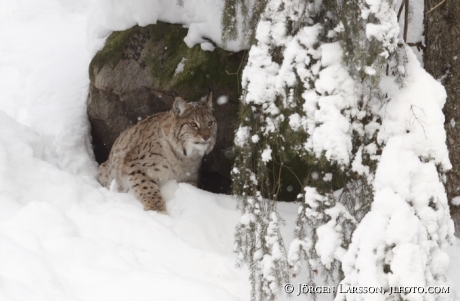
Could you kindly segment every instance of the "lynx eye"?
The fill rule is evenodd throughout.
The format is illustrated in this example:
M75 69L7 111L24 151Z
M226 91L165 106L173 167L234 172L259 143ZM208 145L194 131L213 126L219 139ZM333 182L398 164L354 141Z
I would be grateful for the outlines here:
M210 127L214 125L214 121L210 121L209 123L208 121L208 126Z
M198 127L197 123L196 122L192 122L188 124L191 124L189 125L195 128Z

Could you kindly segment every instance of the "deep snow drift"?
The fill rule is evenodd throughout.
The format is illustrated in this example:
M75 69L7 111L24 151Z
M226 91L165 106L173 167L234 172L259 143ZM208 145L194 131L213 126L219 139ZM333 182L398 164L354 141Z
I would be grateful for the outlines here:
M162 189L167 199L168 216L142 211L142 205L132 195L109 192L94 180L97 167L92 155L86 111L86 100L89 82L87 69L92 55L110 30L125 28L137 22L152 22L157 21L129 11L135 18L128 17L126 5L136 6L143 1L100 1L44 0L3 0L0 4L0 128L0 300L8 301L121 300L211 300L249 300L248 271L244 268L237 269L235 257L232 252L234 228L240 216L231 197L204 192L186 184L171 183ZM207 16L214 22L221 19L211 10L202 10L198 7L195 15L189 8L186 15L178 14L182 19L169 21L194 23L189 28L209 28ZM283 229L286 242L290 242L297 206L293 204L280 204L280 211L287 224ZM458 244L451 249L451 274L455 284L460 287L460 248ZM118 13L109 20L97 18L97 12L106 9L106 17L115 9ZM155 5L172 3L163 10L173 9L174 0L166 1L149 1ZM203 1L201 7L211 6L222 1ZM200 43L199 31L193 31L188 34ZM306 282L299 277L292 282Z
M88 17L92 9L88 2L60 1L25 1L2 1L0 20L0 111L0 300L47 300L246 300L249 293L248 277L246 269L236 269L233 252L233 232L239 216L231 197L215 195L201 191L189 185L172 183L163 190L168 198L168 216L143 211L142 206L132 195L113 193L100 186L95 179L97 167L92 155L85 104L88 91L88 67L91 57L88 51L92 44L87 34Z

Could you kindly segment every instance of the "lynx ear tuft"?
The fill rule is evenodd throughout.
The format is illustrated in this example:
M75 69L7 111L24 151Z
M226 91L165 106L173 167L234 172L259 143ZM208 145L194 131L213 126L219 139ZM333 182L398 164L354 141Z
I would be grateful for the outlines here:
M184 112L189 106L189 105L184 99L180 97L176 97L173 106L173 111L176 116L182 116Z
M212 91L210 91L208 96L207 97L204 101L205 101L208 108L212 108L212 93L213 95Z

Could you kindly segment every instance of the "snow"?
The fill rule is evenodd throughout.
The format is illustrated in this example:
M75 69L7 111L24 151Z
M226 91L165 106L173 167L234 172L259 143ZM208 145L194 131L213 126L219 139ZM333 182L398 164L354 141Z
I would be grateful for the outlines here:
M362 164L362 148L361 146L359 150L358 150L354 160L352 164L352 170L358 173L358 174L362 174L369 175L369 166L366 166Z
M159 21L177 24L182 24L189 30L184 40L188 47L192 47L199 43L203 50L211 51L215 48L207 39L212 40L217 46L222 47L224 46L221 39L221 28L220 23L224 4L224 0L187 0L183 1L183 6L179 6L176 0L133 0L129 1L121 0L99 0L92 3L88 0L82 0L87 6L91 6L88 30L88 49L92 55L103 46L105 38L111 31L119 31L127 29L137 24L141 26L145 26L151 24L155 24ZM242 43L238 40L226 42L225 48L234 51L239 50Z
M331 173L326 173L323 178L323 181L328 182L332 180L333 176L333 174Z
M371 211L367 214L355 230L352 243L342 262L345 275L344 283L355 285L375 285L385 283L389 286L446 286L447 282L444 277L448 267L448 259L446 248L453 238L453 223L449 215L447 197L436 168L446 170L451 167L445 142L444 117L441 110L446 98L445 91L441 85L424 71L412 51L407 51L409 61L406 66L408 73L405 87L399 90L392 79L382 79L381 88L389 93L389 102L381 110L382 126L378 134L379 144L385 144L376 172L374 184L374 200ZM422 300L422 295L412 293L407 296L412 300ZM388 264L392 272L387 274L382 273L384 264ZM440 295L440 299L449 297ZM388 252L384 248L390 248Z
M454 197L451 201L452 204L457 206L460 205L460 197L456 196L458 197Z
M249 274L246 268L236 268L236 258L233 252L235 226L240 219L235 200L229 196L205 192L187 184L169 183L162 188L162 193L167 201L168 216L144 211L140 202L129 194L112 192L100 186L95 177L97 168L90 145L89 126L86 114L86 101L89 83L88 68L93 51L92 28L87 29L87 23L94 4L89 2L42 0L2 1L0 20L0 36L4 42L0 46L0 189L0 301L81 301L104 300L116 301L137 300L248 300L250 293ZM292 228L296 206L290 204L282 214Z
M319 173L315 171L311 173L311 176L313 180L317 180L319 177Z
M220 12L223 0L185 0L183 9L170 0L99 1L41 0L4 0L0 5L0 91L0 275L0 300L10 301L173 300L249 300L249 272L244 268L237 269L233 246L235 225L239 222L249 223L255 217L248 215L240 217L235 200L228 196L205 192L187 184L168 183L161 189L167 203L168 216L142 210L142 205L132 195L112 192L100 186L95 177L97 167L91 149L86 107L88 88L88 66L91 58L111 31L125 29L135 24L145 25L159 21L179 22L190 29L185 42L190 46L198 44L210 51L207 37L220 46ZM377 244L400 243L394 253L391 283L409 285L422 283L422 262L430 261L429 271L435 278L448 268L454 289L460 287L460 243L457 239L447 253L434 247L427 257L423 227L430 236L438 235L434 229L439 226L446 236L451 226L444 216L438 216L423 205L430 201L429 197L442 195L435 201L445 206L442 186L437 177L436 166L449 167L442 128L443 89L433 84L412 57L407 67L410 85L400 94L394 95L386 110L387 115L378 138L386 143L376 179L376 201L371 213L357 230L356 247L347 255L339 246L334 222L323 226L320 241L318 248L325 250L324 262L344 258L344 269L351 268L352 256L362 254L355 262L364 269L359 276L370 284L380 283L371 276L383 250L372 248ZM278 203L278 210L287 224L281 229L287 246L290 242L298 208L296 204ZM335 109L341 100L306 94L307 103ZM257 84L261 76L256 71L261 65L275 72L280 66L261 61L254 63L255 69L245 75L245 80ZM259 141L259 136L250 136L249 128L240 128L238 135L240 144ZM321 75L325 92L339 75L326 69ZM303 41L294 41L303 45L315 42L315 28L307 28ZM265 259L267 271L281 254L273 239L275 253ZM334 64L334 53L323 49L322 64ZM272 77L260 79L275 90L279 83ZM308 196L312 206L322 197L313 193ZM279 25L271 29L274 36L283 34ZM238 49L240 41L228 43L228 49ZM333 216L342 212L338 206L327 212ZM367 145L369 155L376 152L377 145ZM308 248L307 242L295 241L294 246ZM308 126L293 118L293 127ZM303 273L294 281L307 282ZM403 111L407 114L403 117L391 113ZM435 161L421 162L419 158L431 158ZM320 174L314 170L312 177L318 179ZM272 215L272 227L279 219ZM329 181L333 175L325 174L324 179ZM407 254L412 255L411 262L406 262ZM407 199L414 203L413 207L407 205ZM409 133L400 130L403 124ZM309 296L293 297L302 300ZM292 60L307 59L299 56ZM266 107L274 113L276 108Z
M342 263L344 275L343 284L355 286L377 286L381 287L446 285L447 261L446 249L453 238L453 223L449 216L447 199L440 173L450 168L442 110L446 96L444 88L422 69L413 52L408 48L398 48L399 25L391 1L367 0L359 3L367 40L375 39L381 44L380 57L394 61L392 68L405 78L397 84L394 76L385 76L384 67L377 59L369 66L346 66L342 60L344 50L339 42L323 43L311 48L317 36L313 26L301 24L293 37L287 33L286 22L296 18L296 9L313 18L314 14L307 3L304 8L298 1L273 1L268 2L256 34L257 43L249 52L248 63L243 72L243 104L260 114L264 137L282 134L282 122L289 118L289 127L294 130L304 130L308 135L303 147L309 152L347 169L350 163L358 178L363 175L372 188L374 200L370 211L358 225L347 250L339 248L344 243L342 229L335 210L341 212L340 216L352 223L353 219L345 214L349 208L340 208L331 194L322 195L312 187L306 187L305 204L299 212L299 221L303 218L316 228L317 241L314 246L320 263L328 270L336 260ZM359 68L369 75L382 77L378 86L372 87L372 79L359 79L350 75L350 68ZM302 84L303 112L295 111L296 105L293 100L293 89L298 89ZM350 296L338 295L338 300L368 300L368 296ZM376 160L377 170L363 165L367 155ZM292 246L295 250L289 253L299 257L300 244L296 240ZM282 62L271 54L276 50L282 52ZM353 145L352 140L360 136L364 145ZM267 149L261 153L261 161L268 162ZM424 297L410 293L408 299L418 300ZM396 51L406 54L408 58L392 56ZM304 236L297 225L299 241L304 241ZM289 261L297 269L296 258L290 256ZM319 179L319 174L312 173L312 179ZM371 122L361 120L370 116ZM386 297L370 296L375 299ZM329 209L320 209L330 205ZM262 281L271 281L265 277Z
M213 51L215 48L215 46L208 42L204 42L200 44L201 49L205 51Z
M368 7L364 5L360 6L363 17L363 19L367 19L369 14L372 14L380 21L375 23L366 23L366 35L368 39L372 37L376 38L378 41L382 42L383 47L388 50L381 54L387 58L389 54L387 51L391 51L397 48L397 39L391 38L398 35L400 31L397 21L396 14L393 13L394 9L391 5L389 1L372 1L366 0Z
M0 100L0 300L10 301L119 300L246 300L249 294L248 272L235 267L236 259L232 252L234 229L239 219L234 200L229 196L210 194L186 184L171 183L161 190L167 200L168 216L143 211L142 206L132 195L111 192L99 185L95 178L97 168L90 145L89 126L86 114L86 99L88 91L88 68L92 53L91 28L86 28L92 6L91 2L18 0L2 2L0 25L0 36L4 42L0 46L0 86L2 93ZM8 9L2 10L5 2Z
M250 130L249 127L245 126L243 126L238 129L235 134L235 144L238 146L243 147L247 141L249 137L250 132L248 131Z
M261 155L262 161L266 163L270 161L271 159L272 161L272 151L270 147L271 146L267 146L267 148L263 150L263 151Z
M223 105L227 103L228 101L228 96L226 95L222 95L218 97L217 102L218 105Z
M425 42L423 34L424 28L424 1L409 1L409 20L407 36L407 43L416 43L421 42L424 44ZM423 49L415 47L411 47L420 63L423 65ZM399 22L400 28L404 28L405 16L405 12L403 8L400 18ZM399 11L400 5L405 0L399 0L395 2L395 7L396 11ZM402 40L403 36L403 32L401 29L400 37Z
M175 71L174 76L182 72L183 72L185 66L185 62L188 60L184 57L183 57L176 67Z
M315 90L321 95L313 97L309 95L305 98L306 102L304 108L305 112L312 120L307 121L309 137L305 145L307 149L313 151L319 158L324 151L327 159L343 164L348 164L352 147L351 138L352 127L347 117L341 113L347 108L355 106L354 89L354 83L347 71L342 65L341 60L341 48L338 42L321 45L320 50L322 70L318 73L318 78L315 82Z
M456 238L452 246L449 247L447 251L450 260L448 269L449 273L449 278L451 282L450 286L452 291L452 295L454 295L456 301L460 298L459 290L460 284L460 251L459 253L460 247L460 239Z

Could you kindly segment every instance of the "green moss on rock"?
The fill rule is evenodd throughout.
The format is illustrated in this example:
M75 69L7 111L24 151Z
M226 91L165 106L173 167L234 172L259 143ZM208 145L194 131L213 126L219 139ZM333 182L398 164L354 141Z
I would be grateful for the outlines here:
M112 145L118 135L129 126L150 115L170 109L177 94L188 101L196 101L208 94L210 87L216 96L225 95L229 98L226 105L214 105L214 115L218 121L218 130L216 146L212 152L204 158L201 168L202 187L210 191L221 193L230 192L230 171L233 165L233 143L235 127L238 122L238 110L241 74L245 63L245 52L227 52L218 48L213 51L202 51L200 44L190 48L183 42L188 30L180 25L157 22L157 24L144 27L137 26L121 32L114 32L109 36L103 49L96 54L90 65L90 96L88 100L88 115L92 128L93 142L96 158L100 163L106 160ZM183 71L176 74L176 68L184 58L185 62Z
M231 93L237 95L240 83L236 74L227 74L236 72L243 58L241 53L231 53L218 48L213 51L203 51L199 45L190 48L185 44L184 39L187 33L187 29L177 25L173 25L160 23L150 28L150 40L154 48L162 47L156 51L150 51L145 60L146 64L153 78L157 79L160 88L167 90L174 90L183 97L190 99L195 99L201 97L208 87L212 88L222 94L228 94L230 88L235 92ZM183 71L176 74L176 67L185 58ZM195 89L189 89L192 82Z
M91 81L95 80L94 79L94 74L93 70L99 70L102 66L107 65L111 66L113 68L120 60L127 44L129 40L132 35L139 31L140 27L136 26L132 28L124 31L113 32L107 39L103 49L98 52L95 56L90 63L89 69L89 73Z
M103 49L96 54L90 65L90 79L94 81L94 73L104 66L115 67L121 59L128 57L128 53L137 53L139 63L149 70L149 74L154 79L155 87L153 88L167 91L172 90L187 99L196 99L204 95L210 87L222 94L232 94L236 97L240 88L240 77L236 75L242 71L240 67L245 59L243 52L235 53L227 52L217 47L214 51L202 51L200 44L190 48L185 44L184 39L188 30L180 25L158 22L157 24L144 27L135 26L127 30L113 33L109 36ZM183 72L175 74L175 70L184 57L186 59ZM144 42L139 36L146 37ZM138 47L145 42L142 49Z

